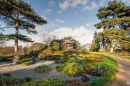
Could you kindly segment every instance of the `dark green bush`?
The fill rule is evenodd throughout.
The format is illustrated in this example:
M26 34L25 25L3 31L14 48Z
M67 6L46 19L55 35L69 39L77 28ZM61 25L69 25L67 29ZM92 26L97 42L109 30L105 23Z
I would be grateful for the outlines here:
M6 76L0 75L0 86L21 86L21 84L25 82L25 80L21 78L15 78L10 76Z
M44 65L40 66L39 66L35 68L36 71L41 73L44 72L49 72L50 70L50 68L48 66Z
M32 80L31 77L24 77L25 82L28 82Z
M46 79L42 80L37 80L29 82L27 82L21 85L24 86L64 86L65 82L63 79Z
M110 80L106 77L100 77L96 79L91 81L90 84L90 86L108 86L110 82Z

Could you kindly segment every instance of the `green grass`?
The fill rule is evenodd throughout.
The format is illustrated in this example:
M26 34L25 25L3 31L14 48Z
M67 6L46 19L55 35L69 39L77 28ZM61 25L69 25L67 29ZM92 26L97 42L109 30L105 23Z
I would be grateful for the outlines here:
M113 59L108 57L109 56L105 56L101 55L103 57L104 61L105 62L88 62L87 64L97 67L101 65L107 66L112 69L116 71L118 70L118 63L114 60Z
M129 59L130 61L130 56L123 55L122 53L114 53L102 52L104 54L108 54L114 56L121 57L122 58Z

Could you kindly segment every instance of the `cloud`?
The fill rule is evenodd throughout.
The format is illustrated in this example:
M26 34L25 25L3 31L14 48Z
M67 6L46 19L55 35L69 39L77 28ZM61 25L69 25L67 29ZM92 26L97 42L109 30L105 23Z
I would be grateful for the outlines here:
M70 7L73 7L74 8L79 5L81 5L85 6L87 4L88 0L65 0L65 1L59 4L59 7L63 10L67 10L69 6Z
M49 6L54 6L55 2L54 4L53 0L50 0L49 2Z
M91 2L91 5L89 6L85 6L83 10L84 11L89 10L87 11L91 11L97 8L98 7L96 3L95 2Z
M83 26L81 26L79 27L72 28L66 27L61 27L57 29L53 30L55 31L50 32L51 35L54 35L58 38L62 38L67 36L71 36L75 39L77 40L82 44L91 43L92 39L93 39L93 35L94 31L92 30L90 30Z
M52 10L53 9L47 9L46 11L45 9L44 16L48 14L51 14Z
M66 21L58 19L57 18L56 22L62 23Z

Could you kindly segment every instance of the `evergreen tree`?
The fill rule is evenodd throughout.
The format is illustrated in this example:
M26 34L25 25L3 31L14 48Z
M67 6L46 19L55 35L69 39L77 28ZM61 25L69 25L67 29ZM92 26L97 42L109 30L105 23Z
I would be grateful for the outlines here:
M37 24L41 25L46 23L46 20L45 20L36 13L29 4L24 2L25 1L19 0L20 1L16 0L0 0L0 19L3 23L3 20L5 24L10 27L14 27L15 29L15 33L13 34L6 35L6 37L10 39L14 39L15 41L15 54L14 63L18 62L19 61L18 52L18 40L29 42L33 41L32 40L26 36L23 35L19 33L19 29L25 30L29 33L33 33L35 34L38 32L35 29L35 25Z
M124 5L126 4L122 2L118 2L115 0L111 2L109 2L107 7L101 7L98 11L97 15L96 16L102 21L96 24L95 25L96 28L98 29L103 28L105 31L105 29L114 28L117 26L119 26L121 29L130 30L130 6Z

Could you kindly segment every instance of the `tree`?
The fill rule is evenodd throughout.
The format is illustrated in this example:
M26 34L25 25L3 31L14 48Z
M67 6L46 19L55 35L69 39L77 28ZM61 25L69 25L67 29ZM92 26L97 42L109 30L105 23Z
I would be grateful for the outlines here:
M90 51L98 52L100 48L99 39L97 37L97 32L95 31L93 39L91 45Z
M96 16L102 21L96 24L95 25L96 28L98 29L103 28L105 31L105 29L116 28L114 27L118 26L122 29L129 30L130 32L130 6L124 5L126 4L122 2L118 2L116 0L109 2L107 7L101 7L98 11L97 15Z
M15 40L15 56L13 61L15 62L13 63L17 63L19 61L18 50L18 40L20 40L26 42L31 42L32 40L26 36L19 33L19 29L25 30L29 33L31 34L32 33L36 34L38 32L35 29L36 26L34 25L38 24L41 25L47 23L46 20L45 20L36 13L29 4L24 2L25 1L19 0L20 1L16 0L0 0L0 18L7 26L15 28L15 33L13 34L6 35L7 38Z
M4 47L5 45L5 40L3 36L4 36L1 32L0 34L0 47Z
M43 43L47 44L49 48L51 42L56 38L55 36L44 33L41 38L42 38Z
M52 48L54 50L58 51L59 49L59 43L55 42L54 43L54 44Z
M126 51L130 50L130 46L129 48L130 44L129 40L130 42L130 37L126 35L126 34L125 30L112 29L108 29L102 32L98 33L97 38L98 38L100 43L103 44L102 39L103 41L103 37L105 40L104 40L106 48L107 49L109 49L112 54L113 52L113 51L117 49L121 49Z

